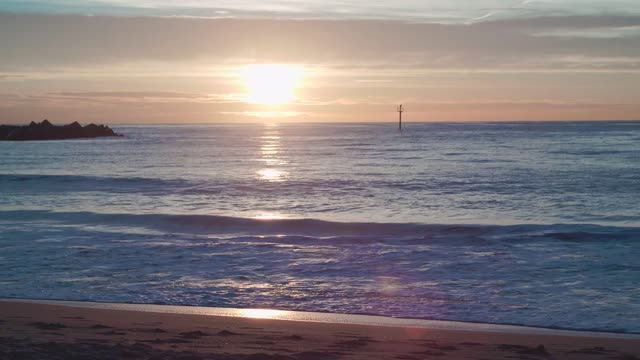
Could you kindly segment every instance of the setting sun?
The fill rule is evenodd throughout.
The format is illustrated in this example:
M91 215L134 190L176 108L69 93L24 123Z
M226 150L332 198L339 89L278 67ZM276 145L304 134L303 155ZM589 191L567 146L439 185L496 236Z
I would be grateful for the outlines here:
M295 99L295 90L302 76L303 70L299 67L287 65L266 64L264 65L251 65L246 67L241 74L245 84L247 93L246 100L248 103L267 105L280 105L289 103Z

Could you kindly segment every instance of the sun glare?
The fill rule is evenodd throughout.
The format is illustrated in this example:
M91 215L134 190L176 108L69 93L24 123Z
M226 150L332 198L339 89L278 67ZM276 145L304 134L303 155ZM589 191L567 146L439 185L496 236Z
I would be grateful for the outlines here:
M266 309L242 309L242 316L250 318L263 319L270 319L278 317L281 317L289 312L285 311L275 310Z
M295 90L303 74L302 68L288 65L265 64L261 65L251 65L244 68L241 75L245 83L247 94L246 101L253 104L272 105L281 105L289 103L295 99Z

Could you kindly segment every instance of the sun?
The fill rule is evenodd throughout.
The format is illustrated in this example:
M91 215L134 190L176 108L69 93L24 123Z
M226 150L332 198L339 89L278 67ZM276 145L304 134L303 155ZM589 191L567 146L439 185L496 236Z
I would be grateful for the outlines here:
M246 101L253 104L270 105L281 105L289 103L295 99L295 90L299 84L303 74L302 68L297 66L273 64L262 64L260 65L250 65L244 68L241 73L247 92Z

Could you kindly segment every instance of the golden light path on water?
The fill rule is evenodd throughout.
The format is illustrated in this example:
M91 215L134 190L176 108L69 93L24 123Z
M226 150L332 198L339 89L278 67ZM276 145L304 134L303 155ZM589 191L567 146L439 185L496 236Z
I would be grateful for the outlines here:
M283 214L268 212L263 212L253 217L254 219L261 220L278 220L286 218L282 215ZM285 236L283 235L278 235L281 236Z
M279 181L284 181L285 179L284 178L286 174L285 172L275 169L262 169L257 172L259 176L262 180L270 181L274 182Z
M256 171L259 179L262 180L272 182L282 182L287 180L288 174L287 172L278 168L278 166L286 165L286 160L282 158L281 141L280 130L278 124L265 124L265 129L261 138L260 152L261 156L260 161L266 166Z
M258 179L265 182L275 183L287 181L289 173L280 168L288 163L283 154L280 129L278 124L272 123L268 123L264 125L264 133L259 137L260 143L258 163L262 165L255 173ZM276 220L285 218L282 214L268 211L264 211L255 216L254 219L265 220Z

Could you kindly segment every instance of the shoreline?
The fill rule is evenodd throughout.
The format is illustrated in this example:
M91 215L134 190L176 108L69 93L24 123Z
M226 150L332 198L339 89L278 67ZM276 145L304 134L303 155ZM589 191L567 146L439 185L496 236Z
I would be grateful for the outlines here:
M505 331L494 326L485 327L481 324L467 324L425 321L420 326L408 323L401 325L406 319L382 318L363 315L340 315L309 313L284 314L274 310L242 309L216 309L213 315L210 308L175 307L159 305L146 305L58 302L31 300L23 301L2 299L0 309L0 358L15 359L112 359L116 358L145 359L283 360L382 359L415 360L429 358L464 359L609 359L632 360L640 359L640 337L632 335L595 334L548 329L544 333ZM357 324L370 318L387 324ZM323 322L316 319L331 320Z
M246 309L184 305L167 305L84 301L0 298L0 303L13 302L61 306L73 308L78 308L129 311L156 313L209 316L218 317L248 318L331 324L343 324L390 327L410 327L443 330L466 331L479 331L497 333L530 334L561 336L614 338L640 340L640 334L632 333L568 329L506 324L408 318L363 314L349 314L279 310L251 308Z

